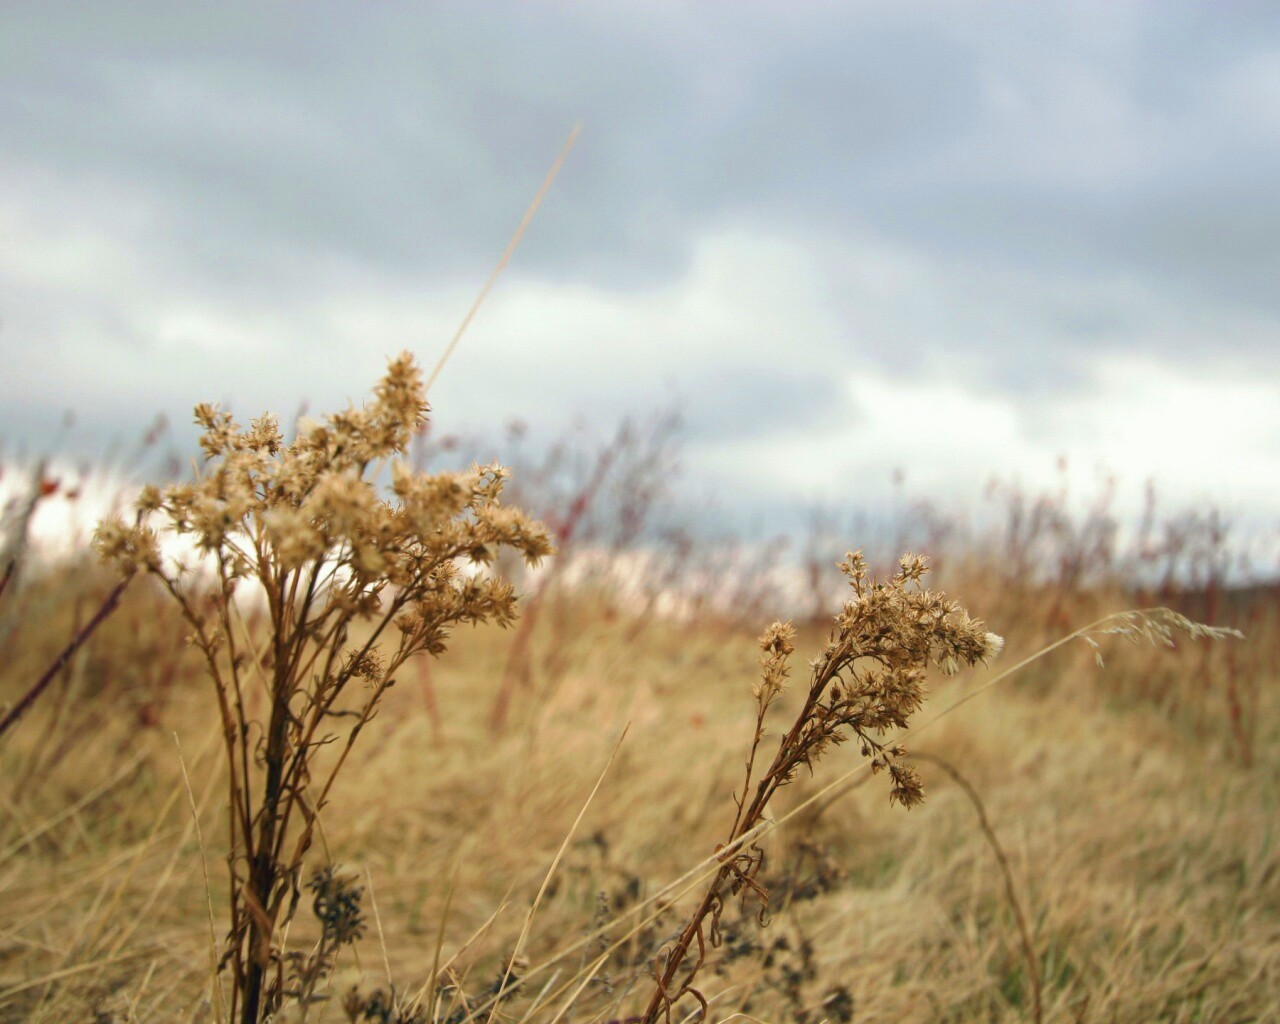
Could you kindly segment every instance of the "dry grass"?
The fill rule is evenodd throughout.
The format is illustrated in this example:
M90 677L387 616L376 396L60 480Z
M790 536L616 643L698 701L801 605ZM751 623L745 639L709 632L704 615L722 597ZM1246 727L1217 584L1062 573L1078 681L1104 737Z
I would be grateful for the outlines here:
M484 625L457 633L443 658L405 662L314 818L314 842L288 879L335 867L277 940L287 988L330 997L309 1007L308 1021L382 1020L627 1021L654 1016L654 957L698 932L699 909L715 904L720 945L707 948L695 984L713 1021L744 1014L765 1021L1017 1021L1265 1021L1280 1018L1280 853L1275 845L1280 599L1274 591L1217 597L1214 620L1248 628L1246 645L1177 638L1178 653L1097 635L1106 666L1078 639L955 709L911 741L928 799L906 812L861 772L855 743L783 766L787 779L728 839L758 843L764 863L718 855L758 725L767 756L805 715L807 686L775 694L754 638L763 626L708 612L680 622L612 599L600 579L576 588L558 578L542 594L543 614L522 634ZM141 577L0 744L0 915L0 1022L214 1021L229 1011L234 970L213 978L232 921L233 948L250 950L219 867L237 839L222 727L201 650L183 644L193 625L151 577ZM1033 584L1007 575L1000 551L945 565L943 584L1008 639L1001 663L930 678L922 719L978 690L996 673L1082 624L1132 604L1135 595L1080 577ZM115 581L86 562L32 570L0 600L5 621L0 700L13 706L106 599ZM829 622L797 623L798 655L820 656ZM245 616L246 639L269 640L268 619ZM297 998L286 998L278 1019L302 1020ZM673 1021L700 1009L689 998L675 1005ZM760 893L769 894L768 927L759 925ZM773 631L774 660L793 640ZM725 899L716 878L748 899Z

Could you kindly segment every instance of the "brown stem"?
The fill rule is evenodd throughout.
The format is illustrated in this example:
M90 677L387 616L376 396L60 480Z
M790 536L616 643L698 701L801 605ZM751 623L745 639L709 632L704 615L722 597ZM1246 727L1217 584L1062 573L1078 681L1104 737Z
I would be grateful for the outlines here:
M689 990L688 986L701 963L701 956L677 993L669 993L670 985L679 972L695 941L701 943L703 921L723 896L724 886L738 871L731 859L737 856L738 841L762 821L766 806L778 786L779 772L786 770L785 746L780 750L768 772L758 785L754 799L745 813L740 809L738 823L733 830L725 847L725 856L732 858L718 870L699 905L690 917L667 960L665 968L657 979L655 990L641 1019L644 1024L654 1024L660 1012Z
M641 1019L644 1024L654 1024L660 1014L689 989L692 977L701 965L701 956L677 992L671 993L670 988L696 941L701 942L703 921L723 896L724 885L740 870L733 864L738 840L762 822L766 807L776 791L788 781L804 755L803 730L840 664L851 655L851 646L845 641L831 650L816 669L803 706L793 725L782 738L772 763L757 785L750 805L744 807L755 750L754 745L748 764L748 779L725 849L728 860L715 875L704 896L675 943L662 972L657 976L655 990ZM757 723L757 732L762 724L762 716Z
M124 591L134 577L128 576L117 583L94 615L72 639L49 667L36 682L10 710L0 720L0 735L4 734L39 697L84 643L116 608Z
M725 865L717 873L698 907L691 916L667 959L665 968L658 977L654 992L646 1009L640 1020L644 1024L654 1024L662 1010L670 1007L683 992L670 993L670 987L688 955L701 930L703 920L712 909L720 893L721 888L732 872L730 865ZM692 980L687 978L685 984Z
M247 896L258 905L251 909L248 936L248 957L242 1024L258 1024L263 985L269 967L274 915L273 898L279 871L278 861L273 854L284 792L282 781L287 750L287 729L289 721L288 699L292 691L289 675L290 666L277 664L274 671L273 698L265 757L266 772L262 801L258 810L258 835L247 886Z
M967 795L977 814L980 826L996 857L1002 874L1007 896L1016 920L1031 982L1034 1019L1035 1024L1043 1024L1042 987L1037 957L1024 911L1017 894L1010 864L986 815L984 806L976 790L952 764L937 755L916 752L912 758L933 763L949 775Z

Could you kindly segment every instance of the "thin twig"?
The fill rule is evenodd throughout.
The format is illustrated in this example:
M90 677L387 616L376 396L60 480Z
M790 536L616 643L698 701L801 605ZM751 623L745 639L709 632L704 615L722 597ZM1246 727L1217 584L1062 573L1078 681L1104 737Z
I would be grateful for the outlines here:
M426 382L425 389L428 393L499 276L510 260L537 211L562 167L582 128L579 124L574 126L569 136L501 256Z
M117 583L94 615L67 645L45 672L12 708L0 720L0 735L4 734L30 707L48 687L79 649L115 609L133 577L128 575Z
M982 830L995 855L1002 873L1006 891L1019 931L1023 950L1031 980L1034 1018L1035 1024L1043 1024L1042 987L1037 958L1026 916L1017 893L1010 864L985 812L984 805L977 791L951 763L936 755L916 751L911 755L914 760L924 760L937 766L953 779L967 795L975 810Z

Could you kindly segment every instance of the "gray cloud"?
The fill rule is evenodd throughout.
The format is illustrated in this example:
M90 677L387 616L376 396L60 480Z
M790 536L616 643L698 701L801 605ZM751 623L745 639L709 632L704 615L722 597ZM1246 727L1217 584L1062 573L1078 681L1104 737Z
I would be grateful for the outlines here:
M39 438L58 409L77 405L93 423L135 430L158 408L180 421L196 396L289 407L305 394L318 406L359 396L386 350L445 339L508 236L571 125L581 120L585 133L508 275L440 388L440 413L468 426L512 412L563 419L565 407L605 418L686 395L691 433L702 447L855 429L860 411L846 380L865 371L884 389L929 382L1006 402L1026 433L1097 391L1101 362L1118 354L1196 369L1211 354L1262 378L1280 369L1280 8L1268 3L1076 3L1030 5L853 3L376 4L174 6L67 3L11 5L0 16L0 400L0 435Z
M1276 172L1280 159L1279 94L1251 120L1240 93L1265 87L1268 50L1280 46L1280 18L1268 7L1123 6L1117 15L1098 5L1040 6L1031 14L983 5L943 5L926 15L873 5L783 11L762 6L678 8L649 18L621 9L608 18L554 5L251 7L229 5L202 12L47 4L8 14L3 147L9 161L64 176L70 188L87 178L148 199L155 211L152 242L199 274L249 290L303 271L279 266L291 254L304 264L327 255L398 274L470 276L491 259L568 126L581 118L588 131L522 260L535 272L631 285L680 275L699 226L731 209L847 229L860 224L931 247L983 253L1050 267L1124 268L1206 286L1235 300L1274 302L1262 286L1275 264Z

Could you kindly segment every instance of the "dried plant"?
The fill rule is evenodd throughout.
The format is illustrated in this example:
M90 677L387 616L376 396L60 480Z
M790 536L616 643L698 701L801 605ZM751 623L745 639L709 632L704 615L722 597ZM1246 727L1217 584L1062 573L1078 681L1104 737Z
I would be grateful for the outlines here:
M106 519L94 535L99 555L127 576L142 570L155 576L177 603L213 681L228 767L230 923L225 961L232 973L231 1016L245 1024L257 1024L278 1006L285 987L285 957L277 938L299 904L299 873L332 787L355 741L406 661L418 653L441 654L454 623L512 622L516 599L510 583L481 571L507 546L534 565L553 549L546 529L499 501L506 470L496 464L434 475L416 474L402 458L429 410L420 373L407 352L392 360L369 405L300 424L296 439L286 444L274 417L265 414L243 430L218 406L196 406L206 464L194 482L144 488L137 502L137 523ZM199 566L163 555L154 518L161 532L190 539L214 575L209 586ZM268 625L265 636L254 636L240 612L243 601L257 599L266 604ZM391 497L377 483L389 472ZM265 695L265 716L254 711Z
M362 935L366 926L362 914L363 887L356 884L357 875L330 865L315 872L308 884L312 897L312 912L321 926L321 937L312 952L291 951L285 955L288 971L288 980L283 995L297 1011L297 1019L305 1021L311 1007L330 998L320 989L331 977L341 949L354 944Z
M651 1024L663 1015L669 1020L674 1004L687 994L698 1002L705 1017L708 1003L693 984L706 958L707 946L720 944L719 924L727 896L755 894L764 914L768 896L756 878L765 856L750 836L763 822L769 802L779 789L793 781L802 767L810 768L828 749L853 737L875 772L888 772L891 800L909 808L924 799L920 779L900 744L880 741L887 729L903 730L924 698L924 678L931 661L948 674L996 656L1003 647L1003 640L942 595L923 589L921 582L928 570L923 556L904 554L897 572L887 583L870 579L861 551L848 554L840 566L854 593L838 615L822 653L811 663L812 675L803 706L789 730L782 737L773 760L752 789L756 757L765 734L765 716L784 690L790 671L788 659L794 650L795 630L790 623L774 623L761 637L761 678L753 690L757 708L756 724L734 820L720 855L721 864L683 930L655 964L655 988L641 1020Z

